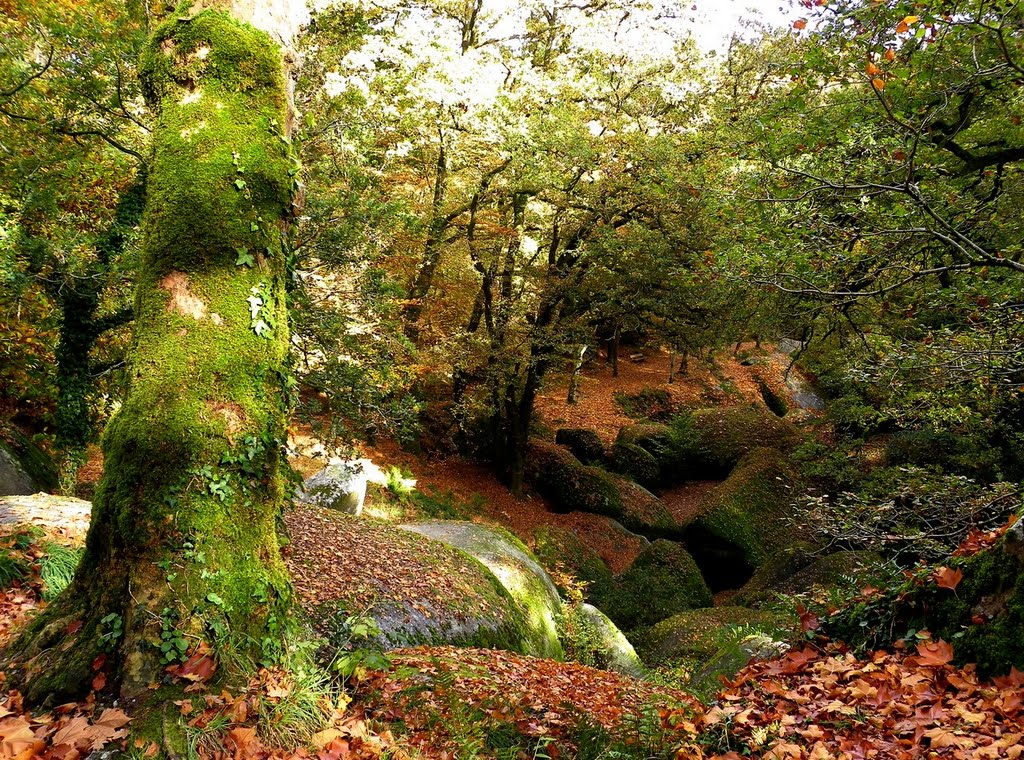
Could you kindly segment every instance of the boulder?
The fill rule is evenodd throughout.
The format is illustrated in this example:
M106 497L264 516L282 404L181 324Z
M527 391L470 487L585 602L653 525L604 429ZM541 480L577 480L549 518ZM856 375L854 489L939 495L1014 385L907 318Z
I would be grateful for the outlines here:
M291 540L282 553L294 582L296 595L316 632L325 640L328 658L350 642L347 621L352 616L371 616L381 631L367 644L387 649L426 644L488 647L528 654L546 654L553 649L530 629L524 609L491 571L469 554L420 534L369 518L358 518L328 509L300 505L285 512L284 519Z
M91 502L71 497L56 496L44 493L37 493L32 495L20 495L0 496L0 525L7 526L32 525L62 534L76 540L84 537L88 529L91 516Z
M710 607L713 603L712 595L692 557L680 544L660 538L645 549L617 580L613 588L602 597L595 596L593 600L622 630L631 631L653 625L682 611L702 607Z
M647 672L631 643L607 616L594 606L585 603L571 609L567 608L566 614L572 616L572 624L583 629L576 634L588 651L575 653L581 655L580 660L586 664L638 678L646 677Z
M790 524L786 519L792 514L799 481L796 471L777 450L764 448L754 450L744 457L729 477L710 494L693 520L686 528L685 542L704 571L713 590L739 588L749 579L751 574L786 547L794 545L805 538L800 529Z
M38 492L55 490L57 486L57 472L50 458L26 436L13 427L0 425L0 495L30 495Z
M12 451L0 442L0 495L31 495L37 491L35 484Z
M582 511L619 519L623 516L622 499L613 476L600 468L584 465L565 448L545 441L532 440L528 446L526 475L528 480L539 493L547 498L555 510L561 512Z
M361 515L365 499L368 477L367 469L361 461L333 460L327 467L306 479L297 497L300 502L308 505L331 509L356 516Z
M574 428L564 428L556 431L555 440L556 444L567 447L575 457L585 464L599 464L604 461L605 453L604 442L594 430Z
M537 558L549 573L567 572L577 580L587 584L587 594L600 596L606 593L614 584L614 575L596 551L582 541L576 533L556 526L540 526L535 532L535 549Z
M611 468L618 473L649 489L658 487L661 482L661 469L657 460L645 449L637 445L620 441L616 441L611 450Z
M662 486L668 486L692 479L708 480L726 476L747 453L761 446L787 452L791 450L800 442L801 434L795 426L757 405L741 406L699 410L672 418L668 424L646 423L624 426L617 436L616 443L638 446L654 457L659 469L659 481Z
M528 450L527 478L536 490L548 499L553 509L559 512L581 511L604 516L618 521L630 530L660 536L678 536L682 531L665 505L655 496L641 486L597 467L584 465L565 448L548 442L532 440Z
M402 529L422 535L448 545L474 558L491 572L522 611L532 654L559 659L564 655L559 638L558 620L561 614L562 604L558 591L550 577L526 546L504 529L461 521L426 521L398 526Z
M756 633L779 636L794 630L794 621L783 614L756 610L737 606L722 606L682 612L658 623L645 633L639 647L645 662L652 665L680 659L687 664L704 664L721 648L731 629L740 629L749 635Z

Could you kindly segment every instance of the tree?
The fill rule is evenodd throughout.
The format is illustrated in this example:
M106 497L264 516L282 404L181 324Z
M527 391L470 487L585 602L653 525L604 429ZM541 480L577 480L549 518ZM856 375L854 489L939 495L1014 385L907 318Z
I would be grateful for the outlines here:
M95 356L96 343L117 344L104 334L131 320L128 281L144 186L141 152L148 130L143 113L134 63L146 35L141 22L107 0L93 0L75 5L18 3L3 23L6 42L0 52L0 122L4 124L2 177L13 196L16 226L1 246L11 268L5 274L5 299L15 302L36 292L53 305L57 340L46 368L57 385L53 425L65 484L73 484L77 466L97 428L97 379L121 363L116 355Z
M282 451L291 384L287 369L288 337L284 241L296 170L287 131L290 115L282 54L268 35L200 2L191 16L176 12L154 31L142 55L141 77L149 106L156 112L136 305L134 344L128 366L128 395L104 434L105 471L97 492L84 556L71 586L36 619L6 653L16 668L8 671L31 701L75 695L88 687L96 656L105 651L122 695L137 695L162 675L165 666L204 656L207 647L227 646L262 660L280 650L290 593L274 527L287 490Z
M1023 325L1020 308L1024 270L1020 219L1024 133L1019 112L1022 59L1020 6L990 2L934 7L897 2L821 2L798 27L817 30L760 46L761 60L733 78L742 96L729 104L737 125L733 147L741 159L739 190L754 202L741 204L751 234L736 249L750 280L780 289L799 300L813 335L843 349L845 367L857 365L856 376L886 388L883 415L906 425L976 426L1024 383Z

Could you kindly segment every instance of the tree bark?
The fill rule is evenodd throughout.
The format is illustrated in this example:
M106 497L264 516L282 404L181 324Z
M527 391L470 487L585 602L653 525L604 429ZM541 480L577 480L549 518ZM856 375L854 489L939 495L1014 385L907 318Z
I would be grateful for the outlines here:
M31 702L62 700L88 691L95 657L106 652L109 674L123 696L137 695L164 676L164 666L182 661L208 644L215 656L222 646L264 660L280 644L291 590L279 552L275 523L285 497L283 445L289 397L287 373L288 334L282 237L293 194L295 164L285 131L289 113L282 54L268 36L219 11L207 10L190 17L175 15L155 31L140 61L147 101L157 114L143 228L143 260L136 299L135 338L128 369L129 387L123 406L104 433L105 471L97 491L84 557L72 584L6 651L9 678Z
M584 344L579 350L577 359L574 363L567 394L566 404L576 404L578 400L579 383L584 363L584 358L588 347Z

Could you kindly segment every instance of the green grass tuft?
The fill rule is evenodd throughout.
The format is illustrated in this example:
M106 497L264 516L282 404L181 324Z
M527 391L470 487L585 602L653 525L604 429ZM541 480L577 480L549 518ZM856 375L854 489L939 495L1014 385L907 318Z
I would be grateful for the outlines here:
M40 575L43 582L42 600L49 602L58 596L71 582L82 555L82 550L70 548L49 541L44 547L46 554L41 560Z

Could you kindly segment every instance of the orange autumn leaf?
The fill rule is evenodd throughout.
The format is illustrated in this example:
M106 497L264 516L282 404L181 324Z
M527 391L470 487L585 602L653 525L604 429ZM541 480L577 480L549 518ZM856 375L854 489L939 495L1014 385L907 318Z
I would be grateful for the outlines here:
M952 646L943 640L935 641L925 641L921 642L917 645L917 649L919 656L918 662L922 665L928 667L939 667L944 666L951 662L953 658L953 651Z
M940 588L955 590L963 578L963 572L959 569L954 569L944 566L937 569L932 573L932 577Z
M880 68L870 61L866 66L866 73L870 76L874 77L882 73Z
M807 20L802 18L797 20L793 24L793 28L799 30L804 29L807 25Z
M883 90L885 87L885 81L879 78L874 78L872 81L872 85L878 90Z
M885 59L889 62L894 61L895 57L895 51L891 48L887 48L884 54Z

